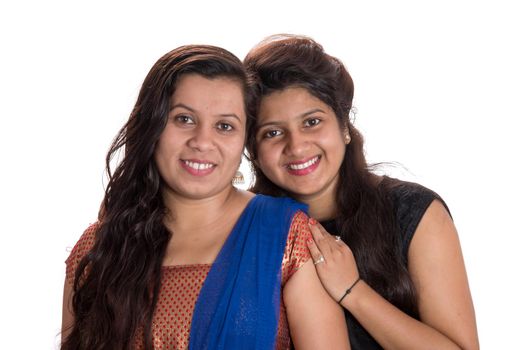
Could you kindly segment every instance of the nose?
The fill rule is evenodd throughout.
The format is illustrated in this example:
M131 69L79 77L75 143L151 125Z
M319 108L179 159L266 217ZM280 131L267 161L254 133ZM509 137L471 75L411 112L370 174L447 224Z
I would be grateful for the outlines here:
M286 155L296 157L300 157L305 155L310 146L310 140L304 135L299 132L288 132L287 137L285 151Z
M205 152L215 148L213 128L205 125L200 125L195 128L193 133L191 137L189 138L188 142L188 146L193 149L201 152Z

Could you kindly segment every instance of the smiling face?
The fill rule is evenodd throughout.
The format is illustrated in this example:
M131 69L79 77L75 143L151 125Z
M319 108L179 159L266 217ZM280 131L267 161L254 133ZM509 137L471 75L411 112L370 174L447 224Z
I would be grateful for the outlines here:
M232 189L231 181L240 163L244 146L246 118L241 84L237 81L224 77L209 79L196 74L186 74L178 79L176 89L170 100L170 109L166 126L159 138L155 152L155 162L165 185L164 194L195 199L207 198Z
M289 192L296 198L305 202L310 202L321 197L332 201L334 200L339 171L345 152L345 145L342 130L332 109L319 99L309 93L306 89L298 87L290 87L280 91L274 92L262 98L257 121L257 131L256 135L257 149L257 163L268 179L278 186Z

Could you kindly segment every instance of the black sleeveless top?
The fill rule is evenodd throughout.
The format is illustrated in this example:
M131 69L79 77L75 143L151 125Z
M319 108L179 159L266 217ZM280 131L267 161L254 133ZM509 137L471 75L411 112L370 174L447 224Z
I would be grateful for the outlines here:
M431 203L435 199L439 200L446 206L444 202L438 194L418 184L399 180L387 177L383 177L382 183L393 184L393 186L386 186L391 189L388 194L392 203L402 238L402 253L406 263L409 246L420 220ZM352 350L383 349L374 339L348 311L344 309L350 340ZM320 222L328 233L335 234L340 231L336 226L335 220Z

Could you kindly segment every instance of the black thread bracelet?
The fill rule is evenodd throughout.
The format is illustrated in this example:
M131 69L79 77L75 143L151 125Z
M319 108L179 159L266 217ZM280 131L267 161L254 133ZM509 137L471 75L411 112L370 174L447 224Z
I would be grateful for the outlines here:
M338 302L339 305L345 297L350 293L355 286L361 279L359 276L356 281L346 290L343 296L342 296Z

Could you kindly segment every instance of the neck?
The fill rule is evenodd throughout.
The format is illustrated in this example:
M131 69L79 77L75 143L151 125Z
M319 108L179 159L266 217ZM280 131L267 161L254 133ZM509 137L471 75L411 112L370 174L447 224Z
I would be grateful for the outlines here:
M322 221L335 218L337 214L336 199L336 192L338 181L334 181L329 187L320 192L313 195L296 195L294 196L297 200L307 204L309 207L309 216L319 221Z
M203 226L207 226L216 222L224 219L224 212L233 207L238 205L238 199L244 197L242 192L231 186L231 187L211 197L199 199L187 198L180 197L172 193L168 192L164 194L164 200L168 209L168 213L166 216L166 224L170 227L175 228L179 231L185 232L187 230L191 231Z
M245 207L254 194L232 188L214 196L203 199L195 199L181 198L171 194L164 194L164 200L169 211L165 219L165 224L172 233L163 261L164 265L176 265L212 263Z

